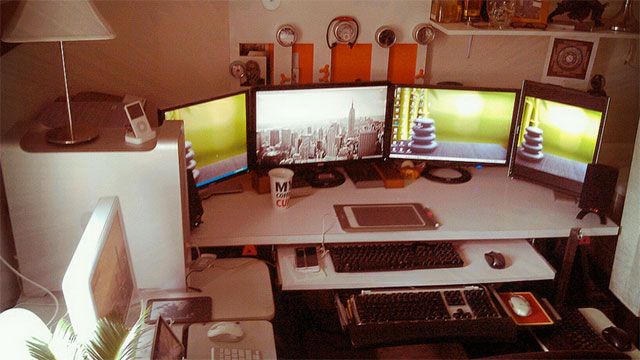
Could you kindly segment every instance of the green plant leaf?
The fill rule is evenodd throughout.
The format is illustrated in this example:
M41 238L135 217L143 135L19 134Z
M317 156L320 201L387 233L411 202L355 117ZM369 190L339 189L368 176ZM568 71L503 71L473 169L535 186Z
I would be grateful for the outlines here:
M30 354L34 359L39 360L56 360L56 358L49 348L47 343L39 339L35 339L27 341L27 345Z
M94 360L103 360L107 359L120 360L125 360L134 359L139 338L144 331L144 323L151 309L147 308L142 311L138 319L132 328L128 329L124 324L105 318L98 320L94 337L85 348L85 353L88 358Z

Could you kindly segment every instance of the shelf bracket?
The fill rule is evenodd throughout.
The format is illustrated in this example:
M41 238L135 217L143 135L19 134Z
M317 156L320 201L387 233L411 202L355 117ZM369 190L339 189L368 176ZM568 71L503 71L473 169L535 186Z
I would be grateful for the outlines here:
M554 305L561 308L565 301L568 288L578 245L583 236L581 229L576 227L571 229L565 248L561 268L556 278L555 289L555 296Z
M470 54L473 41L474 35L470 35L468 38L467 47L466 58L468 59L470 58Z

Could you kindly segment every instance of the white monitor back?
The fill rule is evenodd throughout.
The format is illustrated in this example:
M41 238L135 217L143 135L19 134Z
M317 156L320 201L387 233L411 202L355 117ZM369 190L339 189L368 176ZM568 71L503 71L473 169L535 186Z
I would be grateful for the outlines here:
M62 288L70 319L75 332L82 341L90 339L95 329L98 319L106 317L124 323L133 297L137 289L128 243L118 198L114 197L100 198L94 210L75 251L62 281Z

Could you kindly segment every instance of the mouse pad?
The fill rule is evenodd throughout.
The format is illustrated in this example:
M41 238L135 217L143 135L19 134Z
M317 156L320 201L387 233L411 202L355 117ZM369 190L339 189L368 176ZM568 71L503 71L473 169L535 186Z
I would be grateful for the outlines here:
M546 325L550 325L554 323L552 319L543 308L534 295L530 292L504 292L498 294L506 307L506 311L517 325L527 326ZM516 315L512 310L509 304L509 300L512 295L519 295L525 298L530 304L532 311L530 315L524 317Z

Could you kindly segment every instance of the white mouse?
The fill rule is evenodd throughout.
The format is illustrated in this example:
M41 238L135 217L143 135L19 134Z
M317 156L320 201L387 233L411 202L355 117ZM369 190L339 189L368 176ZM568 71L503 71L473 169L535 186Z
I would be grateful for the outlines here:
M235 342L239 341L244 337L244 333L239 323L235 322L217 322L212 324L207 334L209 339L213 341L226 342Z
M520 295L514 295L509 298L509 303L514 313L519 316L523 317L528 316L532 313L532 309L530 304L527 299Z

